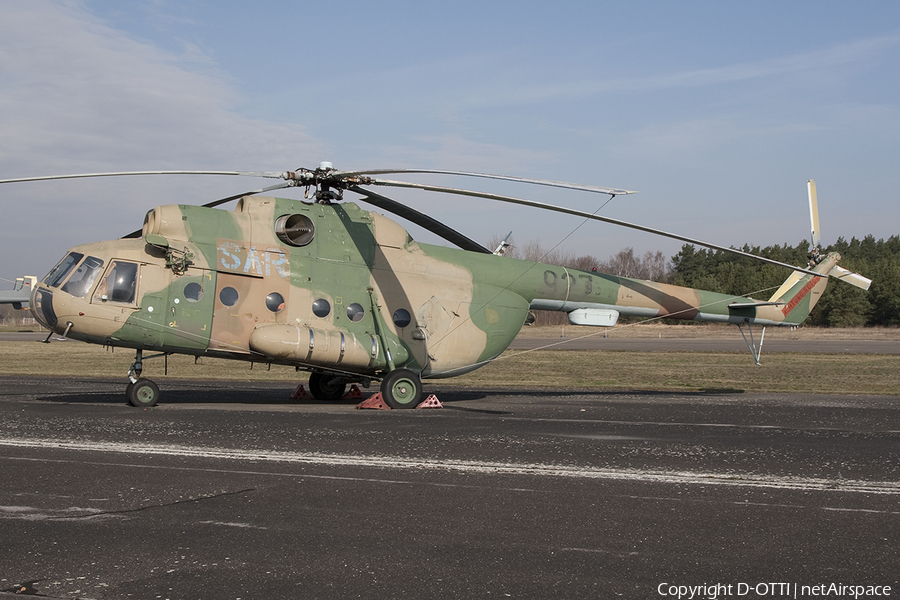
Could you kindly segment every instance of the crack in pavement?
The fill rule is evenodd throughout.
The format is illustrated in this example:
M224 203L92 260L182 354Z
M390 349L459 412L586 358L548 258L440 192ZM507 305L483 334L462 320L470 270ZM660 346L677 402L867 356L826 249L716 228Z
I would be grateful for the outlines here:
M183 504L198 503L225 497L243 494L250 492L256 491L256 488L248 488L240 490L225 492L192 498L177 500L172 502L148 505L134 508L117 510L111 510L95 512L88 515L78 516L54 517L49 517L48 520L84 520L107 516L114 516L140 512L153 509L175 506Z

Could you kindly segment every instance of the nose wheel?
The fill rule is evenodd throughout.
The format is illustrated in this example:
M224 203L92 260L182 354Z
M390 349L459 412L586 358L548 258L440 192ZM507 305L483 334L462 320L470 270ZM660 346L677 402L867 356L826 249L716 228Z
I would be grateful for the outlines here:
M136 350L135 360L130 369L128 375L130 381L126 388L126 399L132 406L139 407L151 407L156 405L160 396L160 391L158 386L152 381L148 379L140 377L142 370L142 350Z
M151 407L156 405L160 396L160 391L156 383L146 378L141 378L136 381L127 385L126 390L126 398L131 405L137 407Z

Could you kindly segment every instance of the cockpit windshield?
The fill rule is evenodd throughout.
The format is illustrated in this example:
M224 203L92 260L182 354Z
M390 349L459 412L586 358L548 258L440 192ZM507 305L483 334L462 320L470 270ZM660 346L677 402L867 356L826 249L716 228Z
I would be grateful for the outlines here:
M50 287L58 287L65 279L76 265L80 262L84 255L76 252L70 252L67 256L62 259L50 272L44 279L43 283Z
M98 275L101 271L103 264L102 260L92 256L87 256L62 287L62 291L70 294L75 297L84 297L89 291Z

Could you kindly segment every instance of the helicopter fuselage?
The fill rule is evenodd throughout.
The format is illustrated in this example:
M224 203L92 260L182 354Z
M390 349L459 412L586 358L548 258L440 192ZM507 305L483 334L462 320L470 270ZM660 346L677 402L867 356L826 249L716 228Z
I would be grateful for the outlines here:
M789 311L745 298L420 243L396 222L350 203L326 204L248 195L231 211L187 205L164 205L149 211L140 238L85 244L72 249L33 292L32 311L45 326L71 338L104 345L283 364L367 379L402 367L428 378L449 377L470 371L499 356L517 335L533 308L571 312L579 309L614 322L618 314L780 325L803 319L804 307L792 314L798 303L810 304L825 282L808 284Z
M272 198L246 197L233 212L178 204L158 207L147 214L142 237L75 246L34 291L33 312L44 325L71 338L106 345L287 364L370 376L402 366L429 377L453 375L473 369L502 352L521 328L528 314L528 300L504 287L500 256L476 256L480 263L495 264L489 277L481 272L482 264L470 267L458 260L459 251L415 243L401 226L380 215L361 210L355 204L319 204Z

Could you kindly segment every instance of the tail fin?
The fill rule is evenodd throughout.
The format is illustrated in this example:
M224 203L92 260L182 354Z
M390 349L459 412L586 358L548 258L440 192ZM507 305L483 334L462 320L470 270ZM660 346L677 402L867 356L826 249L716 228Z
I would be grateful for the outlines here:
M827 285L829 273L834 269L841 257L837 252L831 252L817 264L813 270L823 275L819 276L808 275L795 270L769 300L771 302L780 304L785 322L799 324L805 320L820 299Z
M794 271L770 299L771 303L783 304L782 309L785 318L785 322L799 324L805 320L824 292L829 277L834 277L867 291L872 281L864 276L841 267L837 264L841 257L838 253L833 252L822 258L820 252L820 243L821 237L819 225L816 185L814 180L807 180L811 231L810 264L814 271L823 275L815 276Z

